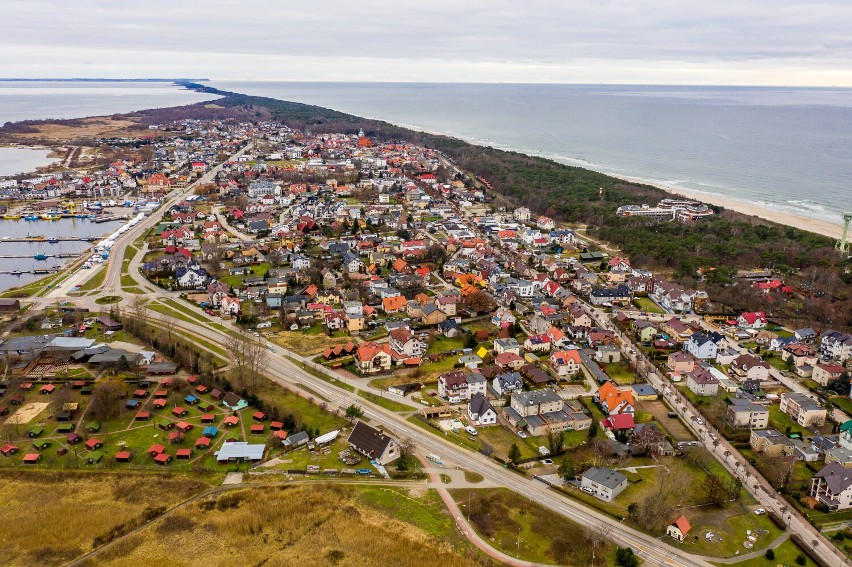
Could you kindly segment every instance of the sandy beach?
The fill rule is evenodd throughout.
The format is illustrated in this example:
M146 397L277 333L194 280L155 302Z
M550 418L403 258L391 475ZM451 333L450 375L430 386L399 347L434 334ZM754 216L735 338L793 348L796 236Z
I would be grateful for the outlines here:
M798 215L768 209L752 204L727 197L689 190L678 187L667 186L657 183L650 183L641 179L608 174L631 182L649 185L653 185L670 193L690 199L722 207L745 214L754 216L777 223L790 226L834 238L840 238L842 230L842 225L829 222Z

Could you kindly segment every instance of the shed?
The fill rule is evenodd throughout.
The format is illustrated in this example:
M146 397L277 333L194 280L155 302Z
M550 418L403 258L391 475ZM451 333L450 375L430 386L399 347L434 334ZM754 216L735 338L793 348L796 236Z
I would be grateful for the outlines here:
M215 416L212 414L206 413L208 414L203 414L200 419L201 423L213 423L215 420Z
M211 439L205 436L203 436L196 440L195 445L196 449L208 449L211 443Z
M302 431L301 432L295 433L286 438L282 443L284 447L291 448L295 448L299 447L308 443L309 439L309 436L306 432Z
M256 421L262 421L266 420L267 416L264 412L260 411L257 411L252 414L252 418Z
M103 456L102 452L98 451L91 451L86 457L86 462L89 464L97 464L102 460Z
M141 405L139 401L135 399L130 399L125 402L125 407L128 409L135 409Z
M188 410L182 407L179 406L174 408L173 409L171 413L175 416L178 417L182 417L188 414Z
M187 395L184 399L184 402L188 404L189 405L194 405L198 404L201 400L197 396L190 394L191 395Z
M171 462L172 457L165 452L157 454L154 458L155 462L160 465L165 465Z
M151 415L149 411L140 411L138 412L137 412L134 419L138 421L147 421L150 419L150 415Z
M216 427L212 426L208 426L203 429L202 434L203 436L211 438L215 438L218 434L218 430Z
M263 424L255 424L251 426L250 430L250 434L255 435L259 435L264 433L265 427Z
M231 416L226 417L223 422L224 425L228 427L233 427L238 425L239 423L239 417L235 415L231 415Z
M56 388L55 385L51 384L44 384L40 389L40 393L45 394L45 395L50 394L54 392Z
M103 446L103 442L96 438L91 438L85 442L85 447L90 451L98 449Z
M24 454L23 461L24 464L37 464L41 459L41 454L37 453Z
M179 459L187 459L191 458L192 454L192 450L188 448L181 448L176 451L176 458Z
M147 453L150 457L155 457L165 451L165 447L163 445L155 444L148 448Z
M115 454L115 460L118 462L129 462L132 458L134 454L130 451L120 451Z

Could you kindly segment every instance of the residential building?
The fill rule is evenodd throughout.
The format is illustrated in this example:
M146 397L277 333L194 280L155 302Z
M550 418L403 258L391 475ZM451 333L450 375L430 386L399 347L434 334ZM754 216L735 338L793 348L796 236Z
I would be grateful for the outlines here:
M691 528L691 526L684 514L682 515L667 527L666 534L679 542L684 542Z
M702 367L694 370L686 374L686 385L693 393L699 396L715 396L718 391L719 381L712 375L710 371Z
M358 370L363 374L370 374L390 371L392 366L393 358L388 344L379 344L371 342L359 344L355 354L355 363Z
M750 446L756 451L770 457L774 457L793 454L795 447L791 440L775 429L752 429L750 437Z
M797 423L803 427L818 427L824 425L826 419L827 413L825 408L806 394L795 392L790 392L781 394L780 401L780 410L788 415Z
M634 400L632 389L619 390L613 382L607 380L598 390L594 395L595 400L607 415L611 415L623 413L629 413L631 414L635 412L635 398Z
M476 425L482 426L493 425L497 423L497 415L493 407L483 394L478 393L473 396L468 404L467 412L469 420Z
M843 510L852 507L852 471L835 462L831 462L812 477L810 495L821 503L827 505L831 511Z
M707 334L700 332L692 334L684 344L684 349L698 359L704 359L706 360L715 359L718 350L717 343L720 337L713 334Z
M743 398L735 398L728 407L726 414L727 421L735 428L764 429L768 426L769 411L765 407Z
M841 377L846 370L843 366L836 364L819 363L814 366L813 370L812 379L819 384L823 386L827 386L829 382L836 380Z
M553 390L549 389L543 389L531 391L514 393L511 397L510 406L513 410L523 417L562 410L564 406L564 402L560 396Z
M676 351L668 355L667 361L667 365L670 370L683 374L694 370L698 361L693 355L686 351Z
M563 350L555 351L550 355L549 360L550 365L554 373L558 376L569 376L575 374L580 371L582 363L579 350L573 349L571 350Z
M628 485L627 477L621 473L605 467L592 467L582 474L580 488L585 491L603 501L610 502L622 492Z
M758 356L747 354L742 354L737 357L731 362L730 369L740 380L748 379L751 380L767 380L769 376L770 365Z
M485 395L487 384L486 380L480 373L468 374L459 370L445 373L439 376L438 381L438 392L439 396L446 398L452 403L459 403L470 399L477 394Z
M358 421L349 436L348 441L351 447L356 451L367 458L375 461L384 466L400 457L399 445L393 439L383 432L368 425L362 421Z
M494 391L501 396L517 392L521 392L523 389L523 380L521 376L518 372L505 372L495 376L492 383Z

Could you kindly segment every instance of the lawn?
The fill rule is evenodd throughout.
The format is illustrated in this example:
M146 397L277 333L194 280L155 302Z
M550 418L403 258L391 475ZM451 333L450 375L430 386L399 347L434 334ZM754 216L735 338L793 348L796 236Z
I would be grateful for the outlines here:
M271 340L277 344L289 350L307 356L317 354L323 351L326 346L334 346L340 344L345 344L351 341L356 342L358 341L350 337L329 337L321 332L284 331L275 335Z
M603 371L615 382L620 385L628 385L636 383L637 379L636 374L632 371L627 363L623 362L604 364L602 367Z
M86 291L95 290L101 288L105 279L106 274L107 270L105 265L101 265L101 268L96 268L96 272L90 279L80 286L79 291Z
M804 556L806 560L805 567L818 567L817 563L810 559L795 542L788 538L774 549L775 557L773 560L769 560L762 556L758 558L748 560L748 562L735 563L734 565L747 565L750 567L776 567L780 565L795 567L798 566L796 559L800 554Z
M350 392L354 392L356 388L351 385L333 378L327 374L290 357L284 357L292 363L299 367L303 370L316 377L335 386L346 390Z
M110 533L120 534L141 524L147 511L162 510L209 488L208 484L190 477L174 475L138 474L125 471L121 474L92 474L28 471L3 471L0 475L0 499L3 503L3 513L0 517L0 533L4 534L4 565L60 565L72 560L90 550L98 539L108 539Z
M376 472L367 459L362 459L357 465L347 465L338 459L338 453L350 447L345 433L324 450L311 452L306 446L278 455L280 462L273 468L284 470L296 470L305 471L308 465L320 466L320 470L350 468L368 468Z
M661 314L666 312L661 308L648 297L637 297L633 299L633 303L643 312L654 313Z
M443 352L449 352L458 349L464 348L464 337L448 338L438 334L435 338L427 350L427 354L437 354Z
M607 539L595 543L596 535L590 530L507 489L479 490L473 489L457 490L450 491L463 513L467 513L476 531L494 547L511 556L538 563L572 565L610 565L616 547ZM593 563L592 556L595 545L597 547Z
M205 324L209 321L206 317L197 311L185 305L178 301L168 298L160 300L164 303L198 322Z
M452 534L451 520L433 499L399 490L382 494L379 489L362 489L337 485L308 485L234 489L190 505L123 541L96 558L101 565L222 565L233 562L234 550L239 550L239 565L299 565L305 567L336 565L392 565L400 567L470 567L481 564L477 552L472 552ZM395 519L398 505L402 519Z
M373 393L359 390L357 395L377 405L394 412L407 412L416 411L416 408L392 399L378 396Z
M843 411L848 415L852 416L852 401L847 397L841 396L830 397L830 401Z

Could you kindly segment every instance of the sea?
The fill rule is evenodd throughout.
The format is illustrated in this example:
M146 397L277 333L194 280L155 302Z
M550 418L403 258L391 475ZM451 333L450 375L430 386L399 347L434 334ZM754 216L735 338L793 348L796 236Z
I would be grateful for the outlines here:
M219 97L195 92L169 82L147 81L0 81L0 125L10 122L40 119L61 119L78 118L184 105L214 99ZM0 175L12 175L32 171L37 167L48 165L56 160L47 156L48 150L38 150L0 147Z
M425 131L450 135L475 143L539 156L653 184L714 195L840 225L842 212L852 212L852 88L827 88L499 84L384 83L214 81L208 84L226 90L318 105Z

